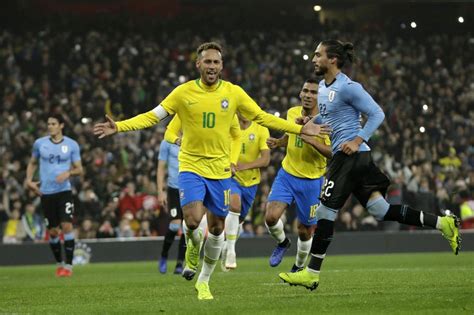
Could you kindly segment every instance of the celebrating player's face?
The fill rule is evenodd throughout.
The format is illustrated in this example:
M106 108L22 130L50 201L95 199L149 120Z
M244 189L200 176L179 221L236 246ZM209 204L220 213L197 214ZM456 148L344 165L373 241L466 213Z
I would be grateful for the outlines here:
M315 74L318 75L324 75L328 70L329 61L327 55L326 51L326 47L325 47L320 44L316 48L314 56L312 60L313 64L315 68Z
M207 85L211 85L215 83L219 79L223 66L221 53L214 49L208 49L201 52L201 54L198 58L196 64L201 76L201 80Z
M62 132L63 124L60 124L58 120L54 118L48 118L47 125L48 123L48 132L50 136L56 136Z
M299 96L300 96L301 101L304 108L311 109L315 107L317 103L318 86L316 83L312 83L306 82L303 86Z

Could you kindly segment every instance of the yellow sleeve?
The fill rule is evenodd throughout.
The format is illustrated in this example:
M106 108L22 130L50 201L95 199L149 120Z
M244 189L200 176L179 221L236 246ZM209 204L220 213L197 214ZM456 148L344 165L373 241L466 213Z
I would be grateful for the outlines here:
M116 122L118 132L122 132L143 129L148 128L154 125L159 122L158 117L152 112L154 111L150 111L145 113L140 114L132 118L122 121Z
M241 131L240 126L237 115L235 115L230 129L231 141L231 154L230 159L231 163L236 165L237 164L241 149Z
M260 129L259 145L259 149L262 150L268 150L269 148L266 142L266 141L270 136L269 130L267 128L263 127L262 127L258 129Z
M261 125L271 129L276 130L288 132L296 134L300 134L303 126L290 122L263 111L241 87L235 85L235 92L239 101L237 110L248 119L252 120L256 122Z
M181 97L182 92L181 91L185 88L182 84L173 90L160 104L170 115L175 114L177 111L181 102L183 101L183 97Z
M175 144L177 139L179 138L179 134L181 130L181 121L178 115L175 115L168 125L164 135L164 139L168 142L174 144Z

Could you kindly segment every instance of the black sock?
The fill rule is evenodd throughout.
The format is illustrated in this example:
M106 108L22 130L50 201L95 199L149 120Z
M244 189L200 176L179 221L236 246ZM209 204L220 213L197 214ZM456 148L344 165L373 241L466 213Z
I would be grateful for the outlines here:
M334 221L322 219L318 221L316 230L313 239L311 250L311 256L308 268L313 270L320 271L322 263L325 257L326 252L332 240L333 235L334 231Z
M179 246L178 251L177 262L182 264L183 260L184 262L186 247L185 236L183 232L179 241Z
M285 239L285 240L277 245L280 247L286 247L288 246L290 241L289 240L286 236Z
M420 211L414 209L406 205L390 205L389 209L384 217L384 221L397 221L400 223L419 227L426 226L436 228L437 216L429 213L423 212L423 223L421 222L420 215Z
M69 240L64 241L65 254L66 260L66 264L71 265L72 265L74 250L75 244L75 240L73 239Z
M61 244L58 238L58 241L53 243L54 242L50 242L49 244L57 263L62 263L62 257Z
M423 211L423 224L424 226L428 226L433 228L436 229L436 225L438 218L438 216L433 214L429 213Z
M165 236L164 242L161 254L161 257L166 258L168 257L168 253L171 246L177 233L177 231L173 231L169 229L166 235Z

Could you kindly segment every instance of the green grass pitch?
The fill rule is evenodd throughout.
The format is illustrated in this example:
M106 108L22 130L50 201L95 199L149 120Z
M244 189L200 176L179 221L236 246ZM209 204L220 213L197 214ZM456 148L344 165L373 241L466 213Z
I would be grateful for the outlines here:
M282 264L275 268L268 267L267 258L238 259L238 269L224 274L218 265L210 283L215 300L198 302L193 281L186 281L181 277L170 273L163 275L159 273L155 262L132 263L101 263L75 267L73 278L55 278L53 265L39 266L0 267L0 313L35 314L106 314L114 313L135 314L310 314L474 314L474 252L461 252L458 257L448 253L341 256L330 256L326 258L319 288L313 292L301 287L291 287L280 280L276 274L290 269L294 257L286 257ZM169 269L174 269L174 261L170 261Z

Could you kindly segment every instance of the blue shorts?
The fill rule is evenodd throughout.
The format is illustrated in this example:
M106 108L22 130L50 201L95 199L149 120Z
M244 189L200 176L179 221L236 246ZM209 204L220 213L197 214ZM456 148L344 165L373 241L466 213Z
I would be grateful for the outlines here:
M229 211L230 197L230 190L231 182L230 178L222 179L209 179L192 172L180 172L178 176L178 182L180 193L180 203L182 208L187 204L194 201L202 201L204 206L215 215L221 217L226 217Z
M231 178L231 195L235 194L239 195L241 202L241 209L240 218L243 219L246 217L249 211L253 204L255 197L257 191L258 185L254 185L249 187L245 187L241 185L233 178Z
M297 209L297 215L298 219L303 225L310 226L317 223L316 214L316 209L320 202L319 198L324 177L322 177L315 179L308 179L296 177L288 173L281 167L274 181L268 198L268 202L276 201L285 203L289 205L296 201Z

